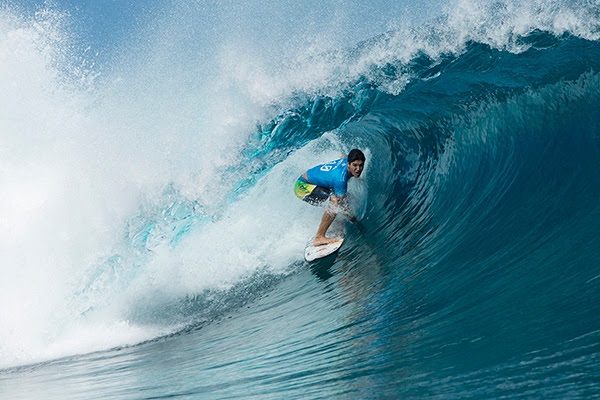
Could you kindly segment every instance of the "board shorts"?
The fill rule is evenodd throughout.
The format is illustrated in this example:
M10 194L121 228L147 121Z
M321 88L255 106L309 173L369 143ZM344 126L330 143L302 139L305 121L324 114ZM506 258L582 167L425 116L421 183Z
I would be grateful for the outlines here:
M319 205L324 203L330 196L333 192L333 189L319 186L309 183L301 176L300 176L296 182L294 188L294 192L297 197L302 200L310 204L315 205Z

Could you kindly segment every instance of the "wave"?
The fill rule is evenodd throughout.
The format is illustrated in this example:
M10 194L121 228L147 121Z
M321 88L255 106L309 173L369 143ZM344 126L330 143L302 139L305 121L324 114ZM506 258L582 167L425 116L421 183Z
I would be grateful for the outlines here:
M0 45L6 72L0 79L5 90L0 101L6 114L1 164L2 220L8 228L0 238L4 269L0 303L13 305L0 324L13 327L0 334L3 367L134 343L198 327L248 303L302 266L302 247L316 226L320 211L294 200L290 185L299 173L352 147L364 147L369 157L364 175L369 188L369 205L359 238L353 235L342 255L377 264L385 277L403 288L390 302L402 298L423 316L446 322L486 311L490 319L510 321L513 330L538 320L540 330L561 322L571 326L570 337L592 330L566 314L551 318L545 314L552 303L578 309L577 317L592 317L597 308L581 305L594 297L593 228L597 213L597 152L600 48L597 9L583 3L491 3L482 6L458 1L433 20L392 30L359 42L323 45L318 34L294 52L277 45L267 55L281 54L281 62L272 66L255 53L265 50L253 43L229 41L204 45L191 41L193 34L172 28L177 18L163 22L156 37L146 31L119 50L118 55L100 74L91 60L83 61L67 32L68 15L40 9L31 19L7 10L0 11ZM406 307L397 311L400 319L419 320ZM559 338L560 329L553 334L539 332L535 340ZM179 18L190 9L183 7L172 11ZM532 299L530 289L544 287ZM183 19L199 17L196 9ZM577 273L564 274L565 265Z

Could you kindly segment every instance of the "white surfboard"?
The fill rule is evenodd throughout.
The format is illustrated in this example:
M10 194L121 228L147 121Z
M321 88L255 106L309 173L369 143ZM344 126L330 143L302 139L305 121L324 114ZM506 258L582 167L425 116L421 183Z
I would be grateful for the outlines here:
M313 261L317 259L325 257L334 253L340 248L344 241L344 238L341 238L335 242L329 244L318 246L313 246L312 240L308 243L305 249L305 260L309 262Z

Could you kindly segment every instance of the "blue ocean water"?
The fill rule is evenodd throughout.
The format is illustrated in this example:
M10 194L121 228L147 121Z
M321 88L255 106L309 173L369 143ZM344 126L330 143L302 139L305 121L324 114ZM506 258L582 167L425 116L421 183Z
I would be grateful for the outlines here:
M119 24L119 39L88 46L83 7L68 12L58 4L29 8L12 3L0 7L0 251L2 255L0 289L0 397L10 399L118 398L123 399L216 398L525 398L600 398L600 279L598 225L600 221L600 18L596 2L452 2L425 9L371 3L372 16L360 18L361 3L334 3L330 8L303 1L286 10L267 5L174 1L152 4L152 11L132 7L137 23L130 32ZM303 259L304 244L315 232L323 210L298 202L291 189L299 173L355 147L363 148L368 158L362 179L352 183L351 193L368 193L364 220L347 225L347 241L336 256L309 265Z

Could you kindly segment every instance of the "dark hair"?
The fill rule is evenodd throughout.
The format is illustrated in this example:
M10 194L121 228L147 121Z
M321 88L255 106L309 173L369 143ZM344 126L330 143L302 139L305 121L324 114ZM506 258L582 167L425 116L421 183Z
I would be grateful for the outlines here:
M357 149L352 149L348 154L348 163L351 163L357 160L359 160L365 162L366 159L364 154L361 150Z

